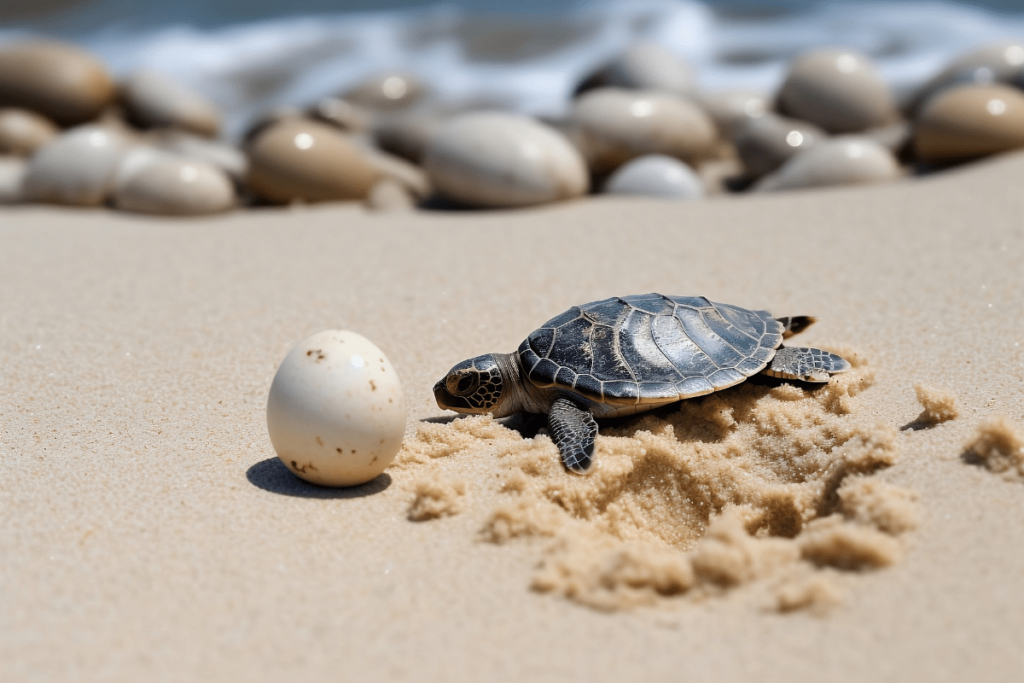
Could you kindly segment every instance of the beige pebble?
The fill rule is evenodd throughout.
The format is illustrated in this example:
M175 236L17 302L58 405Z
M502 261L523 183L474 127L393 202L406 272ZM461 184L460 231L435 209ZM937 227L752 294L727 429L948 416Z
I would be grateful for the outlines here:
M347 132L364 131L370 129L373 117L371 113L364 108L340 98L332 97L320 99L309 111L309 116L316 120L331 124Z
M150 214L180 216L210 214L226 211L235 205L235 193L233 184L224 172L212 164L180 157L156 155L150 159L137 164L129 171L119 172L113 195L115 206L121 210Z
M366 199L366 206L371 210L379 212L406 211L416 208L417 198L406 185L392 178L384 178L376 183L371 189Z
M1006 83L1013 82L1024 66L1024 43L1017 41L1001 41L980 47L957 56L938 74L922 86L915 94L906 108L909 115L916 117L926 101L936 94L950 87L969 84L985 85L1002 82Z
M19 201L21 194L21 187L27 164L23 158L14 156L0 156L0 204L7 204Z
M713 120L723 138L732 139L737 131L748 121L759 117L766 113L771 105L769 99L765 94L758 91L744 90L729 90L712 93L701 93L696 96L696 100Z
M1006 151L1024 146L1024 94L1006 85L962 85L940 91L923 106L915 126L914 147L920 160L938 162L972 158Z
M421 163L428 142L451 116L440 112L418 110L388 115L374 121L373 132L376 142L382 149L416 163Z
M92 124L88 124L67 131L37 151L29 161L22 187L24 201L87 206L99 205L106 201L112 186L114 175L122 155L128 143L122 135L109 127Z
M712 153L716 140L716 131L713 122L696 104L674 95L647 91L632 91L615 88L601 88L586 93L575 101L571 116L578 131L578 137L592 170L599 173L610 171L630 159L647 154L665 154L693 163Z
M440 194L453 201L476 206L517 206L535 204L577 197L588 192L589 180L586 164L577 149L562 135L553 129L531 118L514 114L497 112L478 112L457 116L448 121L429 142L424 159L424 167L433 185Z
M606 85L631 89L654 90L689 96L696 91L696 79L693 69L678 55L669 49L657 43L643 42L630 46L611 61L602 71Z
M754 178L760 177L775 170L795 155L808 149L828 135L823 130L812 124L771 113L766 113L759 117L750 119L741 126L735 137L735 146L748 175Z
M327 124L301 119L286 119L270 126L259 132L248 146L249 168L248 183L261 198L274 203L286 203L297 200L316 201L363 199L380 176L345 134Z
M427 173L419 166L397 156L368 145L359 145L360 150L367 161L381 178L388 178L400 183L415 199L425 199L432 191L432 187Z
M889 88L871 61L865 56L851 50L821 49L797 57L790 65L787 77L778 95L778 107L784 114L813 123L831 133L844 133L857 132L890 123L898 119L894 98Z
M150 139L154 146L179 155L211 163L225 172L237 183L243 182L248 172L248 159L242 151L232 145L182 131L169 129L155 133Z
M156 128L169 127L182 129L203 136L214 137L218 134L221 124L221 115L217 107L195 92L176 81L160 73L141 69L129 76L121 85L121 97L130 119L144 128Z
M0 154L7 154L19 156L30 156L39 148L49 142L59 134L59 130L51 121L40 115L28 110L16 108L0 109Z
M72 45L51 41L27 41L0 47L0 106L20 107L34 111L62 125L72 125L86 122L94 118L114 100L116 89L103 64L91 54Z
M632 160L621 166L609 177L604 188L604 193L666 198L680 200L690 200L699 199L704 196L703 184L693 169L679 159L663 155L645 155Z
M368 109L385 110L393 110L404 109L419 101L426 93L426 88L414 77L408 74L400 73L387 73L377 75L365 80L344 93L343 98L352 103Z
M881 182L898 178L901 174L898 163L890 151L880 144L864 136L846 135L820 141L809 149L796 155L775 172L763 178L752 188L757 191L772 191Z

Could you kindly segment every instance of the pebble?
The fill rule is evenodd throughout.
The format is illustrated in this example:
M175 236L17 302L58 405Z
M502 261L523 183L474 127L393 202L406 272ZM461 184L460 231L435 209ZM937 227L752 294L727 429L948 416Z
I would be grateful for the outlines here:
M809 149L795 156L774 173L764 177L754 187L754 191L773 191L882 182L900 177L901 171L893 154L881 144L865 136L857 135L845 135L820 141Z
M333 125L346 132L366 131L370 129L373 117L368 111L357 105L340 98L328 97L320 100L309 110L308 115L313 119Z
M231 145L207 138L198 136L182 131L169 129L152 134L151 143L159 148L178 155L204 161L216 166L226 173L237 183L242 183L248 172L248 159L242 151Z
M103 64L91 54L72 45L51 41L27 41L0 47L0 106L12 106L32 110L61 125L75 125L93 119L115 99L116 89Z
M736 149L749 177L758 178L775 170L796 154L805 151L828 136L823 130L812 124L771 113L766 113L759 117L750 119L737 131L735 138Z
M694 163L713 152L716 141L716 132L714 124L698 105L674 95L647 91L633 91L614 88L600 88L585 93L575 101L571 115L572 121L578 131L578 138L592 170L597 173L608 172L633 158L647 154L663 154Z
M366 207L373 211L382 212L410 211L416 207L418 197L412 193L406 185L392 178L385 178L375 184L371 189L366 199Z
M747 121L760 117L768 111L770 107L769 99L765 94L758 91L744 90L729 90L712 93L701 93L696 96L696 100L713 120L722 137L731 140Z
M417 199L423 199L432 193L432 187L428 175L422 168L400 157L388 153L368 145L360 145L360 149L365 159L374 169L379 177L393 180L402 185L410 195Z
M577 149L562 135L555 130L533 119L515 114L498 112L477 112L457 116L445 123L429 143L424 157L424 167L434 187L445 198L468 205L493 207L529 205L577 197L588 192L589 180L586 164Z
M635 89L661 91L685 96L693 94L696 90L696 79L693 69L684 60L671 50L657 43L641 42L628 47L601 70L599 78L608 86Z
M924 161L952 161L998 153L1024 146L1024 94L1012 87L997 85L961 85L941 91L925 103L916 122L914 136L914 147L918 158Z
M704 195L703 183L691 167L676 158L663 155L645 155L628 162L617 169L608 179L604 189L605 193L669 198L683 200L701 199Z
M121 97L130 120L144 128L158 128L169 127L182 129L205 137L216 137L221 127L221 115L217 107L198 94L176 81L158 72L143 70L131 74L121 85Z
M391 153L402 157L415 163L421 163L428 142L450 117L439 112L416 111L385 116L376 120L372 127L374 138L379 147Z
M396 110L408 108L423 98L426 93L426 88L414 77L408 74L400 73L388 73L375 76L364 81L344 93L342 98L356 105L373 110Z
M1002 41L983 46L955 57L941 72L931 79L916 92L905 108L909 116L916 117L926 101L936 94L950 87L968 84L987 85L995 83L1012 83L1019 88L1021 84L1012 82L1024 66L1024 44L1017 41Z
M270 125L258 133L248 145L249 168L248 183L261 198L274 203L286 203L298 200L315 202L321 201L363 199L380 176L360 151L344 133L326 124L303 119L289 118Z
M329 330L309 337L290 351L278 369L270 388L267 406L267 423L270 439L279 458L289 470L305 481L325 486L354 486L374 480L391 463L401 448L406 422L404 399L398 376L383 352L369 340L351 331Z
M27 164L23 158L14 156L0 156L0 204L7 204L16 202L20 200L22 182Z
M151 155L141 151L131 150L125 156L117 173L113 195L114 204L119 209L141 213L175 216L201 215L224 212L236 204L234 185L222 170L206 162L175 156L157 150Z
M831 133L846 133L857 132L891 123L899 119L892 92L870 60L859 53L847 50L823 49L810 52L796 58L790 65L787 77L778 95L778 106L781 113L810 122Z
M96 206L105 202L112 188L114 176L122 155L128 144L123 135L106 126L89 124L68 130L40 149L29 160L22 186L22 193L24 201L86 206Z
M60 131L52 122L36 113L28 110L16 108L0 109L0 154L8 154L18 156L29 156L41 147L56 137Z

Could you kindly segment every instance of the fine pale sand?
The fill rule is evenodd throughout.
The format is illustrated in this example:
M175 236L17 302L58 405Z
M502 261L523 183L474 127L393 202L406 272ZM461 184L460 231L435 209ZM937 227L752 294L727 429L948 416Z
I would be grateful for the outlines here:
M533 210L373 215L354 205L251 211L196 221L145 219L102 211L19 208L0 213L0 679L137 681L536 680L794 681L1011 681L1024 670L1024 439L1024 192L1024 156L1010 156L933 177L885 186L718 199L692 204L601 198ZM442 419L429 389L453 363L482 352L513 350L534 327L577 302L646 291L691 295L820 320L797 340L856 356L852 374L813 394L787 385L751 384L675 409L602 427L597 475L573 478L559 468L550 442L526 423ZM357 490L320 489L297 481L274 457L265 427L265 402L275 367L298 340L328 327L357 330L385 350L402 378L410 413L406 447L388 473Z

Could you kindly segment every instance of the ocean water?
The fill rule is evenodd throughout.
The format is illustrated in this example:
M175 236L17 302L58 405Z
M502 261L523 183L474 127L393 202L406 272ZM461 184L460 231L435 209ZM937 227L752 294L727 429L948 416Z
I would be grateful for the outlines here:
M0 44L28 35L49 34L78 42L101 56L117 76L142 67L163 71L206 95L226 111L229 137L238 134L252 117L271 107L309 104L324 96L339 93L368 76L390 70L409 72L425 82L438 98L448 100L484 99L524 112L554 116L565 112L573 88L584 75L633 41L651 40L669 47L695 65L702 89L753 88L771 91L782 81L788 59L805 50L822 46L852 47L870 55L894 88L905 91L936 73L953 55L988 42L1024 38L1024 3L995 0L982 4L913 0L890 2L816 2L812 0L748 0L700 2L693 0L508 0L504 2L476 0L433 4L404 0L298 0L287 3L252 0L150 2L128 0L4 0L0 15Z

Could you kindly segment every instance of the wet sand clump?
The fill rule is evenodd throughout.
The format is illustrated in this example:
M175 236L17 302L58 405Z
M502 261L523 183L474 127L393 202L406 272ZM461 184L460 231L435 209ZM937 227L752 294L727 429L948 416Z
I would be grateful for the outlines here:
M952 420L959 416L959 409L956 403L956 397L954 393L946 389L930 387L922 384L918 384L914 387L917 400L921 405L924 411L917 417L917 422L922 424L933 425Z
M1024 482L1024 436L1009 419L1003 416L996 416L984 422L979 426L976 434L966 446L963 457L969 463L981 465L993 473L1001 474L1006 480Z
M529 439L486 416L456 420L448 424L424 424L398 457L398 467L415 473L415 491L426 490L422 472L435 458L486 453L499 476L483 472L479 480L491 483L492 492L474 512L481 517L480 539L497 544L535 540L541 557L531 583L533 590L555 593L602 610L656 603L671 596L699 597L725 593L749 585L762 585L770 607L783 611L833 605L841 592L835 578L839 573L885 567L898 560L903 548L898 536L918 525L916 493L888 484L872 476L897 460L896 432L888 427L859 424L853 417L856 395L871 385L874 373L852 353L853 370L814 390L787 384L772 385L755 381L616 424L603 424L597 442L597 469L587 477L567 474L549 437L543 432ZM416 493L413 508L421 504L422 493Z

